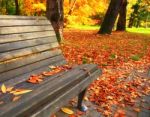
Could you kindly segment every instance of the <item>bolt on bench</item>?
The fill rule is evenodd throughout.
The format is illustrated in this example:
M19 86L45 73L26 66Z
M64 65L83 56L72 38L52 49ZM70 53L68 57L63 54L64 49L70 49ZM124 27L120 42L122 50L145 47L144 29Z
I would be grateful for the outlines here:
M17 89L27 89L32 90L31 92L21 95L21 98L16 101L9 100L14 96L10 93L4 93L0 90L0 101L3 101L5 103L0 104L0 117L48 117L57 111L64 105L72 98L79 95L78 104L78 109L82 110L82 102L86 89L91 82L95 79L101 75L101 70L94 64L85 64L76 66L69 70L60 72L51 76L47 76L44 81L38 84L33 84L26 81L32 74L37 74L49 70L49 66L53 65L54 66L58 66L65 65L66 61L60 49L53 29L51 25L48 20L44 17L37 17L15 16L0 16L0 87L4 84L8 87L13 87Z

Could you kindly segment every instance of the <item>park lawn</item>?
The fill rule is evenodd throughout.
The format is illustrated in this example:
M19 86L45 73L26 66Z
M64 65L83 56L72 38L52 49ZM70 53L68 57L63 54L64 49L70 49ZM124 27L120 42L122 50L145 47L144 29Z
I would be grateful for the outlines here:
M72 29L85 30L99 30L100 26L98 25L68 25L67 27ZM131 32L145 34L150 34L150 28L138 28L132 27L134 28L127 28L127 32Z
M116 104L120 107L124 109L128 104L134 104L136 97L143 95L147 95L150 88L150 83L148 86L140 84L149 83L148 79L137 76L132 81L128 81L133 71L145 72L150 65L150 35L127 32L113 32L112 35L98 35L96 30L77 30L71 29L73 30L64 29L64 40L62 44L62 48L64 55L70 63L74 64L91 63L99 64L98 65L103 71L103 75L95 81L90 87L88 92L91 95L87 98L91 101L99 105L98 111L102 112L106 116L112 115L111 105ZM140 92L138 88L143 87L143 92Z

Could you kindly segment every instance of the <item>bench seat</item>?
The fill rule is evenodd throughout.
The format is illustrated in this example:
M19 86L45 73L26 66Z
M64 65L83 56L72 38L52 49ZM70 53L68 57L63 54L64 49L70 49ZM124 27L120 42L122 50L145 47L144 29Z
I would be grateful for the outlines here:
M60 72L51 76L45 76L44 81L38 84L33 84L26 81L32 74L39 74L44 71L48 71L51 65L55 66L59 66L64 65L67 63L60 49L57 41L56 36L52 27L48 20L44 17L37 17L15 16L0 16L0 85L4 84L8 87L13 87L16 89L28 89L33 91L21 95L21 98L15 101L10 100L15 96L9 93L0 93L0 101L3 101L5 103L0 104L0 117L30 117L28 116L37 117L48 117L60 109L64 105L72 98L78 95L81 97L80 102L82 103L83 98L82 94L80 95L88 86L93 80L100 76L102 71L94 64L75 65L72 69Z

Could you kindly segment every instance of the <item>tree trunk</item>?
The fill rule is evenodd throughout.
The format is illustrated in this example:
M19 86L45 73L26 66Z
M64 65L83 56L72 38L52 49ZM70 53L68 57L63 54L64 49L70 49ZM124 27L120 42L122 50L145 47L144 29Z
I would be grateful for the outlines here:
M15 15L19 15L20 13L18 0L15 0L15 4L16 10Z
M49 20L50 20L53 27L55 31L58 41L61 42L61 41L63 37L62 38L63 27L64 15L63 4L64 0L47 0L47 10L46 15Z
M133 12L132 12L129 20L129 24L128 27L131 28L132 28L133 24L134 25L136 17L138 16L138 11L140 7L140 5L139 5L141 1L142 0L138 0L136 4L132 6Z
M127 6L127 0L123 0L123 2L120 9L119 14L119 18L117 24L117 31L125 31L126 29L126 20Z
M107 11L102 24L100 29L98 33L103 34L111 34L113 27L119 12L120 8L121 5L123 0L111 0L111 2L110 3Z
M133 12L130 17L129 22L128 28L132 28L134 21L135 17L134 19Z

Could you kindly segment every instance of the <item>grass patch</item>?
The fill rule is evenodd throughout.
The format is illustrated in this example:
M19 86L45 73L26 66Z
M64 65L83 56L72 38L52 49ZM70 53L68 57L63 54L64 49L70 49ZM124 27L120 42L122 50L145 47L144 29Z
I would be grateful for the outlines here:
M68 25L67 28L69 28L81 30L99 30L100 26L98 25ZM141 33L144 34L150 34L150 28L137 28L133 27L135 28L127 28L127 32Z
M150 34L150 28L127 28L127 31L130 32L139 33L146 34Z
M138 55L135 55L131 56L131 59L135 61L139 61L140 60L140 56Z

